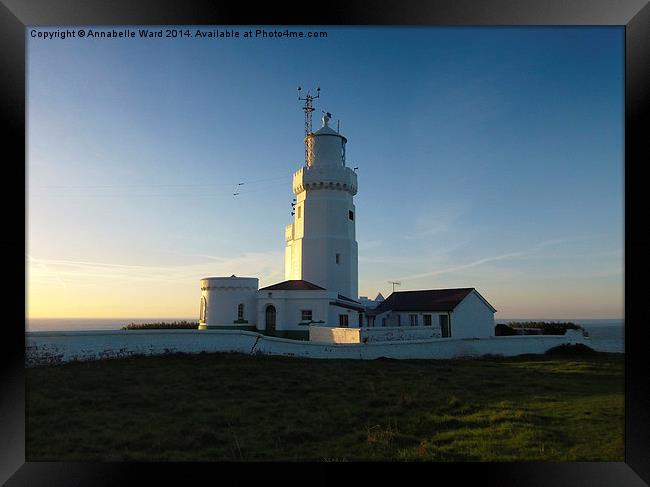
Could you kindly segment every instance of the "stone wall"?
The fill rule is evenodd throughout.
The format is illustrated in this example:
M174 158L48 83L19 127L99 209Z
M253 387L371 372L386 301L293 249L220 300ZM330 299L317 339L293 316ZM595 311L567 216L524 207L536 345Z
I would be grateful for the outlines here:
M310 340L325 343L365 343L395 341L417 340L437 338L441 338L441 332L439 327L435 326L418 326L384 327L346 328L314 326L310 326Z
M421 340L424 339L441 338L441 331L439 326L403 326L401 327L385 327L363 328L361 334L361 341L364 343L390 341Z

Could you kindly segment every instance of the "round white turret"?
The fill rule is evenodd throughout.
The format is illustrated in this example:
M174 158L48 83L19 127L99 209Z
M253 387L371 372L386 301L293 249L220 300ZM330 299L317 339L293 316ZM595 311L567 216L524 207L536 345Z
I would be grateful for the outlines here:
M199 321L199 329L213 328L218 329L255 329L257 312L257 293L259 286L259 278L243 277L237 277L233 275L229 277L207 277L200 280L201 295Z
M341 167L345 166L345 147L347 139L329 126L329 113L326 113L322 120L323 126L317 131L306 136L305 141L308 149L307 154L307 165L309 168L316 167Z

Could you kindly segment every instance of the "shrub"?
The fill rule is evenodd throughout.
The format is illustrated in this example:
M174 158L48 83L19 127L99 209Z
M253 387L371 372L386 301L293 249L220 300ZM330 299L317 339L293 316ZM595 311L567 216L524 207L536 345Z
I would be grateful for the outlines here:
M544 335L564 335L567 329L583 330L582 326L576 324L572 322L512 322L508 324L512 328L533 328L542 329Z
M511 327L505 324L500 323L495 326L495 335L498 336L507 336L516 335L516 331Z
M182 320L184 321L165 322L143 323L139 324L131 323L124 327L122 327L122 330L134 330L157 329L198 329L198 322L192 322L186 321Z

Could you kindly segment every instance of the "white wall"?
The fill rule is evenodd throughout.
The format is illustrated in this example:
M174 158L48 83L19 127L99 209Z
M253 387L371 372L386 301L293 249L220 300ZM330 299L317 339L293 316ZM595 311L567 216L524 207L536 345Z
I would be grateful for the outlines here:
M393 327L371 328L334 328L315 326L311 326L309 340L330 343L365 343L395 341L417 340L437 338L441 337L440 329L431 326L421 327Z
M361 339L363 343L389 341L421 340L422 339L441 338L441 331L439 326L403 326L399 327L364 328L361 332Z
M266 309L268 305L273 305L276 309L276 331L308 331L308 327L300 324L303 310L312 310L312 320L328 323L329 303L332 298L332 293L322 290L289 291L285 290L260 290L258 294L257 307L257 330L264 331L266 327ZM271 297L267 296L271 293Z
M439 316L443 315L446 316L447 312L440 312L434 311L430 312L414 311L398 311L400 312L387 311L376 316L374 327L382 327L382 319L386 317L386 327L410 327L410 319L409 315L414 314L418 316L417 320L418 326L424 326L424 315L431 315L432 327L436 327L440 331L440 320ZM400 317L401 322L398 319L398 314ZM398 326L398 320L400 324Z
M355 235L356 210L352 196L348 191L329 189L309 189L297 194L296 212L292 226L285 229L285 236L287 243L285 250L285 279L302 279L353 299L358 298L358 246ZM349 211L353 212L355 220L349 220ZM339 254L339 264L336 263L336 254Z
M473 289L456 307L452 312L451 325L451 336L457 338L475 338L490 337L494 336L494 313L477 294Z
M123 357L134 355L158 355L177 352L189 353L212 352L236 352L248 354L256 353L313 358L356 359L374 359L382 357L410 359L446 359L460 357L479 356L487 354L509 356L531 353L543 353L550 348L565 343L583 343L590 346L590 339L570 330L563 336L512 336L481 339L462 339L450 338L353 344L333 344L291 340L265 336L258 333L234 330L227 331L215 330L120 330L95 332L26 332L26 366Z
M328 317L327 324L332 327L336 327L340 326L339 315L348 315L348 328L359 328L358 321L359 312L351 309L342 307L340 306L330 305L328 313Z
M358 328L340 328L316 326L309 326L309 341L327 343L360 343L361 340L360 335L361 330Z

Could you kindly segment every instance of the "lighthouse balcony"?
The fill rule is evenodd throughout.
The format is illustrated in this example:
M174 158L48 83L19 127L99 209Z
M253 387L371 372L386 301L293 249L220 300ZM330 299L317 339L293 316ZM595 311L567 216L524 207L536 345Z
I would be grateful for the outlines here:
M357 193L358 186L356 173L348 167L342 166L334 167L331 166L327 167L304 167L295 172L293 176L293 193L298 194L305 190L325 189L346 191L354 195Z

